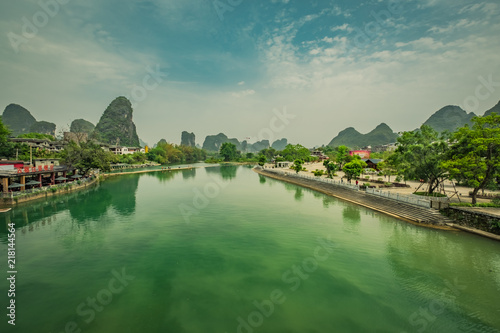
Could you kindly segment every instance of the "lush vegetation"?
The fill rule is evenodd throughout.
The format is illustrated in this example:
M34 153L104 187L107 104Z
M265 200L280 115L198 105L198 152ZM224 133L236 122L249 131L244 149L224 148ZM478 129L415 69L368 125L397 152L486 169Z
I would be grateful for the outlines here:
M156 162L162 164L189 163L193 163L205 160L207 156L205 151L201 149L195 147L180 145L176 145L168 143L164 140L161 140L156 146L156 147L150 150L145 156L149 161Z
M80 170L80 173L86 175L93 169L99 169L102 171L109 171L111 162L112 154L103 150L100 145L90 142L77 144L74 142L70 142L66 147L61 154L61 163Z
M38 139L48 140L53 141L55 141L55 137L51 135L47 134L37 133L25 133L27 134L22 134L17 137L19 138Z
M115 145L116 144L132 147L139 147L140 144L135 125L132 120L132 106L129 100L124 97L118 97L107 107L102 116L93 133L96 139L104 143Z
M77 133L86 133L90 135L93 131L95 127L92 123L86 120L82 119L77 119L73 120L70 126L70 132Z

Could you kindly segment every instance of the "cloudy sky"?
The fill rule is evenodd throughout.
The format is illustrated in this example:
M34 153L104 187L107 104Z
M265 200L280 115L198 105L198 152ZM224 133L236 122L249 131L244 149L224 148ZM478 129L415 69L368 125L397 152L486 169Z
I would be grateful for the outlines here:
M134 120L141 138L151 144L162 138L178 144L182 130L194 131L197 143L202 144L206 135L223 132L230 137L275 139L286 137L292 142L310 146L326 144L342 129L352 126L364 133L385 121L394 131L413 130L444 105L459 105L469 112L480 114L500 101L500 4L499 0L479 1L449 0L362 1L336 0L26 0L3 1L0 5L0 69L1 73L0 106L16 103L26 107L37 119L55 122L59 129L69 126L73 119L84 118L96 124L102 113L114 98L121 95L129 97L134 106Z

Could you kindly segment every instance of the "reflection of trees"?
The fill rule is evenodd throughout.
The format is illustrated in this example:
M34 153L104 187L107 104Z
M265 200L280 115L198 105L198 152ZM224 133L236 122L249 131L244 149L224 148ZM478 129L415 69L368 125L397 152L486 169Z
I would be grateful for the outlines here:
M207 174L211 174L220 176L223 180L230 180L236 177L238 166L234 165L220 165L222 166L209 167L205 168Z
M343 217L344 221L348 221L354 223L359 223L361 220L361 214L359 206L351 205L353 204L347 204L346 202L346 206L343 210Z
M108 189L112 193L111 204L116 210L119 215L125 216L129 216L135 212L136 201L136 197L135 195L138 187L139 179L139 175L126 175L115 179L111 182L107 183L105 181L103 188Z
M266 177L262 175L259 174L259 181L261 184L265 184L266 182Z
M182 173L183 179L195 178L196 176L196 170L195 168L191 168L193 169L183 170Z
M295 200L300 201L301 201L304 196L303 191L303 189L302 188L297 186L295 190L295 194L294 196Z
M160 172L147 173L146 175L157 178L160 182L167 182L173 179L177 173L177 171L174 172L173 170L164 170Z

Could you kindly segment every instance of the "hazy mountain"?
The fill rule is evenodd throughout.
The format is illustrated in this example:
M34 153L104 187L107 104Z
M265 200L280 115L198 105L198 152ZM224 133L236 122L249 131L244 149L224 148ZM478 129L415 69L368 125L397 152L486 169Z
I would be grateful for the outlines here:
M382 123L369 133L365 134L360 133L352 127L347 128L342 131L334 138L331 141L328 145L333 147L337 147L343 145L353 149L357 148L361 148L368 145L373 146L388 144L396 141L397 137L397 134L393 132L389 126L384 123Z
M484 116L492 115L490 114L494 112L498 115L500 115L500 100L494 107L489 110L485 112Z
M235 144L238 150L241 150L241 144L237 139L233 138L229 138L225 135L226 134L220 133L216 135L210 135L206 137L202 148L208 151L218 151L222 144L226 142L229 142Z
M36 123L36 119L31 114L28 110L21 106L16 104L9 104L5 109L2 116L2 120L5 125L12 131L12 136L17 136L21 134L30 133L30 129L32 125Z
M124 97L119 97L112 101L111 103L104 112L95 128L94 133L98 139L102 142L114 145L118 143L119 145L124 146L139 147L140 145L139 139L136 131L136 127L133 121L133 110L130 101Z
M95 128L95 125L88 121L83 119L76 119L74 120L73 120L70 126L70 132L77 133L86 133L90 135Z
M284 150L285 148L288 144L288 142L286 138L282 138L282 139L274 141L271 146L273 148L279 151Z
M424 124L431 127L438 132L442 132L446 130L452 132L466 124L471 124L471 119L476 116L474 113L468 113L464 110L458 106L453 106L449 105L451 106L446 106L434 113Z
M186 131L183 131L181 135L181 145L186 146L194 147L196 146L195 139L195 135L194 133L190 133Z
M36 122L30 126L29 133L38 133L51 135L55 137L56 128L56 124L44 121L38 121Z
M250 149L246 149L250 152L258 152L264 149L266 149L270 147L270 143L269 140L263 140L261 141L255 142L255 143L251 145Z

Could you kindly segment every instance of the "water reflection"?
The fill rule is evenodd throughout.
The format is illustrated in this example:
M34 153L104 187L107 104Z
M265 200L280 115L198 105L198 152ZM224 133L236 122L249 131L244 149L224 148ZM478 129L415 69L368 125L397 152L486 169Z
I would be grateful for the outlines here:
M196 176L196 169L194 168L186 170L183 170L182 174L183 178L184 179L188 179L197 177Z
M302 200L304 196L303 192L303 188L299 187L296 187L295 192L295 193L294 197L296 201L300 201Z
M238 166L236 165L222 165L220 166L208 167L205 169L207 173L208 174L212 174L216 175L224 180L231 180L236 177Z
M136 207L136 193L140 177L137 175L131 175L127 176L113 177L107 179L98 186L94 186L86 190L71 193L57 196L49 197L47 199L19 205L11 210L0 215L4 222L0 224L0 242L5 243L7 239L7 225L10 223L15 223L16 229L20 229L22 233L31 232L56 221L58 215L66 211L71 219L71 226L66 223L64 227L74 228L87 227L88 221L98 221L101 226L106 225L107 220L102 218L109 210L111 206L117 214L124 217L132 215L135 211Z
M259 174L259 181L261 184L265 184L266 182L266 177L262 175Z

